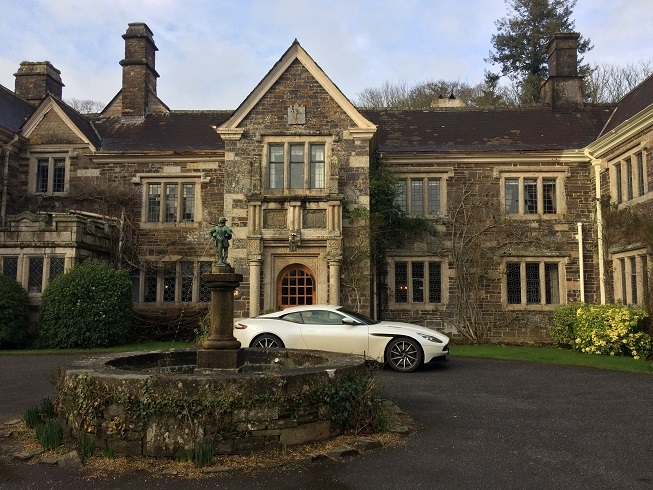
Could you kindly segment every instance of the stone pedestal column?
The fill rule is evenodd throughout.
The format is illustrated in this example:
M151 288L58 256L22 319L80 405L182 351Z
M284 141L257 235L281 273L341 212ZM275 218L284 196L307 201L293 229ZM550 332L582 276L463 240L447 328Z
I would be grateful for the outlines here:
M197 352L197 369L237 369L242 363L243 354L240 343L233 335L234 309L234 292L243 279L242 274L236 274L234 268L227 266L218 266L213 273L202 274L202 279L211 290L211 329L209 337L202 343L201 347Z

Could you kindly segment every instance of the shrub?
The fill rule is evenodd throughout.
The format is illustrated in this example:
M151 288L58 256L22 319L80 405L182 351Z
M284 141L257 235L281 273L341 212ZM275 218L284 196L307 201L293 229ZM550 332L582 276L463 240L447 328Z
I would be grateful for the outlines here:
M51 450L60 446L63 441L63 430L57 420L50 420L36 427L36 438L45 450Z
M28 338L28 310L29 304L28 295L24 288L12 278L0 275L0 348L20 348L26 345Z
M554 310L553 323L549 330L552 337L559 344L574 346L575 338L574 329L577 319L577 313L579 309L584 306L584 303L571 303L559 306Z
M648 357L651 351L651 337L644 332L645 320L649 317L644 310L618 305L611 305L591 306L587 305L578 309L574 332L575 337L573 347L581 352L619 356L631 356L636 359Z
M49 348L103 347L116 345L124 341L129 331L132 305L131 296L131 282L124 272L103 264L85 263L72 269L66 273L55 278L43 292L39 323L39 346Z

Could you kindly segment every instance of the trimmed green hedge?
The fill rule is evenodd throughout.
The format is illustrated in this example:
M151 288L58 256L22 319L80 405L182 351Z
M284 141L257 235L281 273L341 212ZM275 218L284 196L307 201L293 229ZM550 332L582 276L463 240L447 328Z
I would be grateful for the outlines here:
M616 304L606 305L586 305L579 302L557 307L554 316L554 324L550 331L553 338L560 344L569 344L574 349L585 353L610 355L615 356L629 356L636 359L648 358L651 353L651 336L645 332L648 315L644 310Z
M131 293L131 282L126 273L103 264L85 263L70 270L66 273L55 278L43 292L38 329L38 346L44 348L85 348L113 346L125 342L130 329L132 304Z
M28 339L28 329L29 323L28 319L29 305L28 294L22 286L13 279L9 277L0 275L0 348L4 349L9 348L20 348L26 346Z

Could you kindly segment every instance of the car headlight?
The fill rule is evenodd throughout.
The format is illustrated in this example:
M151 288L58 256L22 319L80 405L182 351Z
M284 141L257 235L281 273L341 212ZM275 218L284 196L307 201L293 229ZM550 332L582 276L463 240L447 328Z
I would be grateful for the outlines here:
M438 338L434 336L426 334L421 333L417 334L422 337L424 339L431 342L438 343L442 343L442 341Z

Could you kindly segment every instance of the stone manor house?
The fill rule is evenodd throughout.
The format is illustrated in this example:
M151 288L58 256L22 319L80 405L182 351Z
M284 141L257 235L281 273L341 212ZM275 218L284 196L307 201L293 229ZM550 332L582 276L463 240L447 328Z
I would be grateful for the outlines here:
M490 339L510 341L545 340L554 307L573 301L600 303L617 301L649 307L648 279L652 265L648 242L608 239L605 213L626 210L645 213L653 198L653 77L646 80L615 105L584 105L582 80L577 73L577 33L557 33L549 43L549 77L543 86L541 106L490 110L461 107L444 98L425 110L363 110L355 107L296 40L235 110L174 111L158 98L154 35L145 24L132 22L126 31L121 87L99 114L81 114L62 101L62 74L49 62L21 62L15 74L15 91L0 86L0 271L24 285L36 310L41 293L53 277L86 260L111 263L130 271L136 315L167 324L205 312L210 297L201 275L211 270L216 251L207 231L224 215L233 232L228 261L245 278L236 295L236 315L249 316L295 304L345 304L371 316L407 320L454 335L476 321ZM387 254L387 272L380 275L369 264L370 227L364 211L370 204L370 170L379 165L396 178L399 204L409 216L425 218L430 227Z

